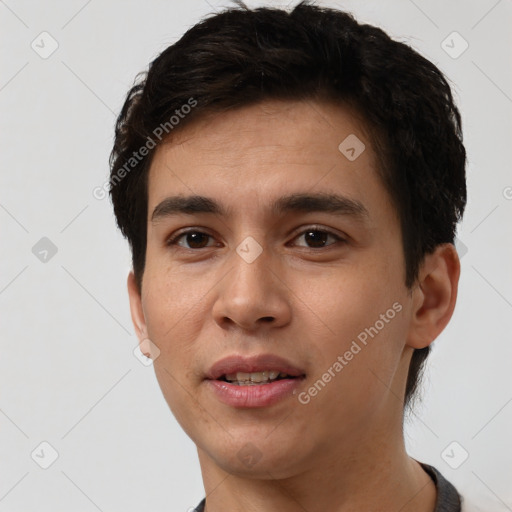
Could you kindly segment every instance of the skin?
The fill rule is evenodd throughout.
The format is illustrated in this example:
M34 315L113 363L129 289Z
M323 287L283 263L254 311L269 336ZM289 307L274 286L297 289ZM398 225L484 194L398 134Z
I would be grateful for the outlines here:
M161 390L178 422L197 447L207 499L206 512L279 511L338 512L373 511L433 512L437 492L431 479L405 451L402 427L404 386L413 349L428 346L447 325L455 307L460 264L453 244L443 244L424 259L416 285L409 291L405 286L405 265L398 217L376 171L376 157L359 119L347 108L317 101L293 102L269 101L220 115L200 118L176 132L168 142L157 149L149 171L147 254L141 294L132 273L127 277L131 315L143 352L148 353L147 338L161 351L153 364ZM289 359L307 375L299 391L307 391L350 346L360 332L373 325L396 301L403 307L308 404L301 404L295 394L267 408L241 409L222 404L207 388L203 376L213 363L227 355L273 353ZM366 223L324 212L292 213L277 219L267 209L272 200L291 192L323 192L340 194L361 201L370 213ZM167 195L207 195L233 211L228 218L205 213L175 216L151 222L152 211ZM355 134L367 147L355 161L349 161L337 148L349 134ZM264 252L249 265L234 249L249 235L259 242ZM192 228L212 236L193 239L183 236L178 246L165 246L167 238L183 228ZM344 244L330 236L317 246L303 232L312 225L346 239ZM238 454L248 442L256 462L248 465Z

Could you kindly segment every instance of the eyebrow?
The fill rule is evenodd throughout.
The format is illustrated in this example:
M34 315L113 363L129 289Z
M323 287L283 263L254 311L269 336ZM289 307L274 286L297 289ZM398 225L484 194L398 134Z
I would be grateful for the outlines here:
M369 220L370 216L365 206L358 200L349 198L338 194L323 193L307 194L302 192L281 197L271 204L270 211L276 216L282 216L290 212L302 213L323 212L341 216L348 216L360 221ZM151 222L155 223L159 220L173 216L183 214L193 215L199 213L207 213L227 217L231 215L231 210L224 207L213 199L208 197L197 195L190 196L175 196L167 197L156 206L151 217Z

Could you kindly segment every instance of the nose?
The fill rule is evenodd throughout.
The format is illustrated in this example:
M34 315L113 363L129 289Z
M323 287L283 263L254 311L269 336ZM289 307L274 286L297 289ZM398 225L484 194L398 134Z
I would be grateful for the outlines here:
M285 281L282 268L277 260L268 251L264 250L253 260L243 257L243 253L233 252L228 264L231 269L219 285L217 298L213 306L213 315L217 324L223 328L234 326L251 331L259 329L266 324L272 327L280 327L287 324L291 319L290 296L290 290Z

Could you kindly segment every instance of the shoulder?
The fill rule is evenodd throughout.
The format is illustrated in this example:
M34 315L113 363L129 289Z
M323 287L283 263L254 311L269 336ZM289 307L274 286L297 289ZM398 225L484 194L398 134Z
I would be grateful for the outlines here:
M435 512L466 512L461 507L464 500L452 483L447 480L442 474L441 472L434 467L418 461L424 470L432 479L436 485L437 493ZM468 510L467 512L472 512Z
M195 508L190 510L190 512L204 512L205 502L205 498L203 498L203 499Z

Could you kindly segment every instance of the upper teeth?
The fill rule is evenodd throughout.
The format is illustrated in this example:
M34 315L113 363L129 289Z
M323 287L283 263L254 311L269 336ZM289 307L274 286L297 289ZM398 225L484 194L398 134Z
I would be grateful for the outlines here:
M264 382L264 381L276 379L279 375L283 377L289 376L287 374L277 371L265 371L261 372L257 372L249 373L239 372L231 374L228 374L225 376L227 380L232 381L239 381Z

